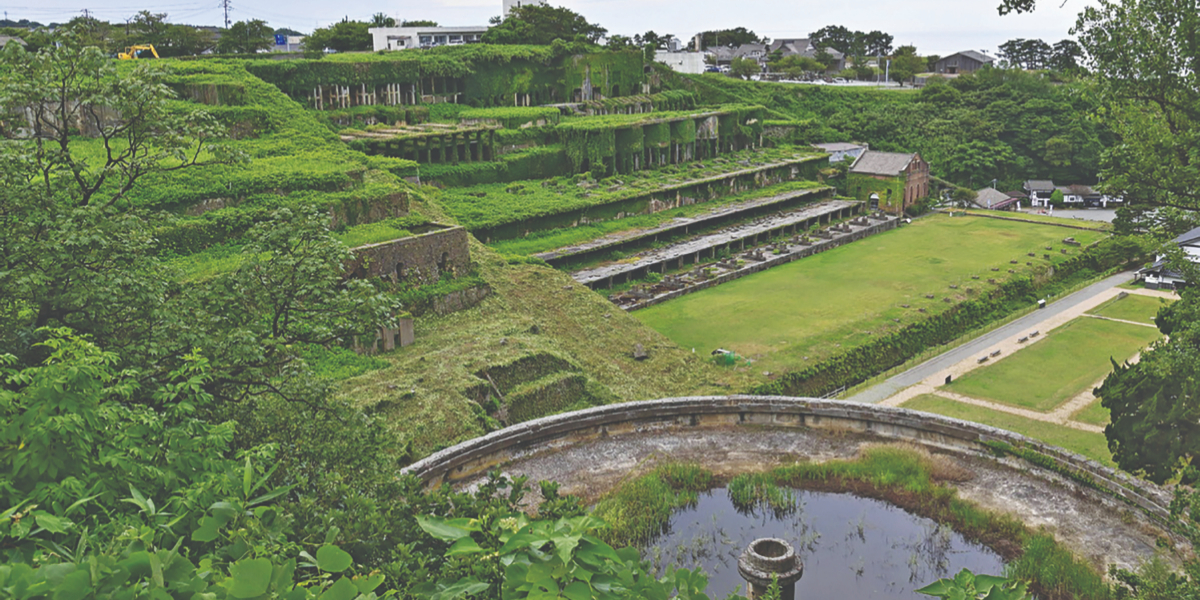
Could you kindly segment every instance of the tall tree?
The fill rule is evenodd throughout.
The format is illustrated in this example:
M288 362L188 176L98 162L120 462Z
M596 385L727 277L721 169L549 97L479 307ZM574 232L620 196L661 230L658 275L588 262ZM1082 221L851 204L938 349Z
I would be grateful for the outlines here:
M758 43L766 43L767 39L744 27L738 27L733 29L713 30L702 32L697 35L701 41L701 47L697 50L702 50L713 47L731 46L735 47L747 44Z
M1106 111L1105 116L1118 140L1104 155L1103 186L1108 193L1124 196L1133 209L1170 207L1194 212L1200 209L1200 160L1194 151L1200 141L1200 7L1196 0L1100 0L1097 6L1085 8L1074 30L1088 55ZM1132 366L1118 366L1097 392L1111 413L1111 423L1105 430L1116 461L1124 469L1145 471L1154 481L1163 481L1200 452L1197 418L1200 410L1200 295L1196 291L1200 275L1178 249L1168 255L1172 268L1183 272L1191 285L1173 307L1160 312L1156 323L1170 338L1142 354L1141 362ZM1200 479L1193 464L1185 476L1192 481Z
M274 43L273 39L274 31L265 21L256 19L254 20L236 22L227 29L223 30L216 47L218 52L224 54L251 54L271 48Z
M580 14L565 8L533 3L514 7L507 18L484 34L482 42L492 44L525 44L548 45L556 41L597 43L608 31L604 28L589 22Z
M902 85L924 70L926 63L925 59L917 56L915 46L907 45L897 49L897 53L892 57L890 68L890 75L892 79Z
M1053 45L1050 59L1047 67L1062 72L1070 72L1079 70L1081 68L1080 61L1083 57L1084 53L1082 46L1077 42L1070 39L1064 39Z
M868 33L863 36L864 50L866 55L871 56L886 56L892 54L894 37L892 35L876 30Z
M396 20L385 13L380 12L373 14L370 23L372 27L382 28L387 27L396 27Z
M321 57L327 49L339 52L366 51L372 50L373 45L372 37L369 31L370 25L364 22L344 20L327 27L318 29L305 38L305 55L311 57Z

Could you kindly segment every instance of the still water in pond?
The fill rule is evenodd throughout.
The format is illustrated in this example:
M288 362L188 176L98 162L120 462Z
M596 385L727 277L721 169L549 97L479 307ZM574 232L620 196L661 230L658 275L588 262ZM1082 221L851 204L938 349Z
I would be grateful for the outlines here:
M737 558L753 539L767 537L781 538L791 543L803 562L803 578L795 585L798 599L852 598L858 600L929 599L912 591L965 568L977 573L1002 575L1005 563L994 552L929 519L910 514L888 503L847 494L795 491L795 509L782 514L767 508L738 512L724 488L701 494L696 506L678 511L670 520L668 531L643 548L643 556L662 570L671 565L686 568L703 568L710 576L708 596L722 599L731 592L746 593L746 586L737 569Z

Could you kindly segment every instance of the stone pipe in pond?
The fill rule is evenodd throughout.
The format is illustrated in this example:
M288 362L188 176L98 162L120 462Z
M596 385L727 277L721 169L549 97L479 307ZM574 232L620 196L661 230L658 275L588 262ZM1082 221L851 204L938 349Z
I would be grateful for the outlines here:
M739 558L738 563L739 574L749 583L748 600L755 600L765 597L774 577L778 582L781 600L795 600L795 584L803 575L803 565L792 546L782 539L770 538L753 540Z

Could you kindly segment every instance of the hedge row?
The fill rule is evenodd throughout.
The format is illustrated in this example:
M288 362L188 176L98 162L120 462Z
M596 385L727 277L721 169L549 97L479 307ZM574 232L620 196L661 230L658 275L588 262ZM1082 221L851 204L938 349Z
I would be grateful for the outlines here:
M569 163L560 145L538 147L502 156L497 161L453 164L437 164L420 166L420 174L424 183L434 182L449 187L461 187L486 184L550 178L568 175L570 172Z
M943 312L929 317L801 370L787 373L775 381L753 387L747 393L759 395L784 395L818 397L838 389L859 384L882 372L899 365L928 349L951 341L973 330L1005 317L1020 306L1037 300L1037 292L1047 284L1087 271L1100 272L1144 258L1146 249L1136 242L1118 238L1109 238L1054 267L1051 276L1039 287L1028 277L1016 277L1003 283L987 297L964 301Z

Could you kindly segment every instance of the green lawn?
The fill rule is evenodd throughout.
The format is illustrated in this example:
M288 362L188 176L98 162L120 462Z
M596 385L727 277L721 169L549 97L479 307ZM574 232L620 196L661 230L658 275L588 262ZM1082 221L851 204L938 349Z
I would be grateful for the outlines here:
M1107 425L1110 421L1110 414L1109 410L1103 407L1099 398L1092 403L1076 412L1072 417L1072 420L1084 423L1096 425Z
M915 221L911 225L633 313L639 318L685 348L707 353L721 346L758 361L754 371L779 371L798 368L848 347L859 345L897 325L925 318L917 309L925 307L930 315L946 309L946 296L965 297L969 288L982 291L988 278L1005 279L1009 268L1027 272L1026 260L1044 266L1044 259L1025 256L1050 244L1058 248L1064 229L1000 220L937 215ZM1085 244L1100 239L1105 233L1080 231L1070 233ZM1054 261L1068 258L1054 253Z
M932 395L921 395L904 404L904 408L929 412L979 423L1018 433L1077 453L1109 466L1115 466L1107 446L1107 440L1103 434L1082 431L962 403Z
M991 365L968 373L947 387L951 391L965 395L1043 411L1048 411L1092 386L1111 370L1110 357L1119 361L1128 359L1161 336L1156 329L1101 319L1081 317L1049 333L1049 337Z
M1112 318L1150 324L1154 324L1154 319L1160 308L1170 304L1169 300L1160 298L1136 295L1130 295L1123 298L1116 298L1091 311L1091 314Z
M1066 217L1060 217L1030 213L990 211L970 209L965 211L972 215L998 217L1010 219L1017 219L1031 222L1072 226L1096 230L1112 230L1112 224L1100 221L1091 221ZM1068 230L1064 229L1061 237L1076 237ZM955 210L956 213L964 211Z

